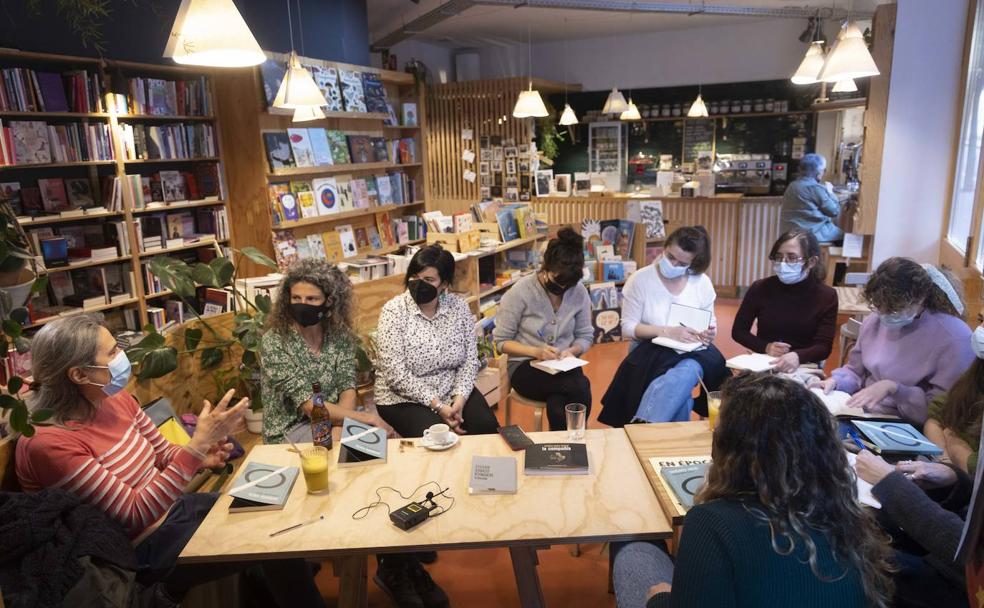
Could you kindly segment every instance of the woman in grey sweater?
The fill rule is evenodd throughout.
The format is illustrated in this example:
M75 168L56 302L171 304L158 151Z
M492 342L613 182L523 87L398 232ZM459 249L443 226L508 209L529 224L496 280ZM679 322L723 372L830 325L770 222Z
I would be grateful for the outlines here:
M587 290L580 282L583 275L583 238L569 227L559 230L557 237L549 241L540 271L518 281L502 298L497 315L493 337L498 349L509 355L509 372L512 386L521 396L547 402L547 414L551 430L566 429L565 406L571 402L587 405L589 415L592 401L590 384L580 368L552 375L532 367L530 362L580 356L590 348L593 336L590 301Z

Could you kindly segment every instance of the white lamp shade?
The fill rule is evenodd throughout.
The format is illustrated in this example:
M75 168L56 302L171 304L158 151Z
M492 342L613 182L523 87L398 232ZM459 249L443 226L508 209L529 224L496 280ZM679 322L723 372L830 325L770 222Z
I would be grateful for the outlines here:
M266 61L266 57L232 0L182 0L177 13L163 56L172 59L178 64L214 67L245 67L258 65Z
M710 115L700 93L698 95L688 111L688 117L695 118L700 118L707 117Z
M825 57L821 41L814 41L809 47L801 63L794 74L791 79L792 83L799 85L813 84L819 81L818 75L824 64Z
M613 88L610 93L603 108L602 112L606 114L620 114L630 109L622 93L617 88Z
M627 109L621 113L620 118L622 120L641 120L641 115L637 107L631 99L630 99L628 103Z
M565 126L579 123L575 113L569 104L566 104L559 121L559 124Z
M544 103L538 91L531 88L521 92L518 97L512 113L513 117L517 118L540 117L545 117L549 115Z
M326 106L327 102L323 94L313 79L309 71L300 64L298 56L292 51L289 57L287 69L272 107L292 109L308 106Z
M318 106L295 107L292 122L302 122L316 120L326 118L324 111Z
M858 89L856 84L853 79L847 79L836 82L831 91L835 93L843 93L856 92Z
M836 42L829 53L819 74L818 79L827 82L832 82L880 75L880 73L867 47L860 29L854 22L845 25L841 31Z

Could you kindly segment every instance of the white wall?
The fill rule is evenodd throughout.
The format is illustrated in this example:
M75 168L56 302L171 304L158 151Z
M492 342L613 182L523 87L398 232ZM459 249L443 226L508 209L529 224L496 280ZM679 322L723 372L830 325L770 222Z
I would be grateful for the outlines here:
M968 7L967 0L948 0L944 2L925 2L921 0L898 0L898 8L877 219L872 263L877 264L889 257L900 255L931 263L938 261L948 185L950 181L950 159L956 145L955 124L958 119L965 25Z

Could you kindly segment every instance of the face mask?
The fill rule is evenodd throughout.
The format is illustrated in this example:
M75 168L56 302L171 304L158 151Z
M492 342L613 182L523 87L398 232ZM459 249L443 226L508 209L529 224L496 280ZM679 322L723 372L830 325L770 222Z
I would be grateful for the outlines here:
M879 321L884 325L891 328L902 328L912 323L918 313L914 312L910 313L903 312L901 313L879 314Z
M547 280L544 285L545 289L550 293L556 296L563 296L569 288L563 286L557 283L552 280Z
M971 336L971 346L976 356L980 359L984 359L984 326L978 326Z
M676 266L670 263L668 259L665 256L660 258L659 269L662 276L668 279L674 279L683 276L688 270L689 266Z
M291 303L288 308L290 316L303 327L309 327L318 323L327 315L327 311L324 305L314 305L303 303Z
M782 262L773 264L774 271L781 282L785 284L795 284L800 282L806 278L807 274L804 270L802 262L791 263L787 262Z
M131 364L125 352L121 350L109 363L108 366L88 366L89 368L108 369L111 376L110 383L103 385L91 382L88 383L96 386L100 386L105 394L109 396L114 395L123 389L127 384L130 378L131 370Z
M409 282L408 287L411 296L418 305L431 302L438 297L438 288L429 283L419 279L414 279Z

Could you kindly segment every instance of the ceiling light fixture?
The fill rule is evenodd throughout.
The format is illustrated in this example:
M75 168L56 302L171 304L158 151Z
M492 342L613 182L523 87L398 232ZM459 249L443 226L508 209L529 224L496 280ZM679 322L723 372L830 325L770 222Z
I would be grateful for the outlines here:
M564 57L564 83L565 105L564 109L559 120L559 124L563 126L570 126L578 123L578 119L574 111L571 107L568 101L567 65L568 60L567 39L567 21L565 17L564 24L565 22Z
M843 25L836 41L827 56L822 68L819 73L818 80L829 82L836 82L844 80L875 76L881 74L867 47L862 31L856 22L847 21Z
M528 90L520 92L513 110L512 115L517 118L540 117L545 117L549 115L544 103L538 91L532 88L532 61L531 38L531 29L528 21L528 66L529 70L528 79Z
M791 79L793 84L802 85L813 84L819 81L819 74L824 65L825 57L823 49L823 41L812 42L799 66Z
M327 118L325 112L318 106L302 106L294 109L292 122L303 122Z
M295 109L307 106L313 106L319 108L327 105L327 101L308 70L302 65L294 48L290 0L287 0L287 7L290 35L291 49L287 64L287 69L273 103L273 107L291 109Z
M836 93L847 93L859 91L855 81L852 79L844 79L846 80L837 81L831 90L831 92Z
M705 118L709 116L709 114L705 103L702 98L701 88L699 85L698 95L690 108L687 115L690 118Z
M609 95L603 108L602 112L606 114L620 114L628 110L629 107L622 93L617 88L613 87Z
M636 105L631 98L631 90L630 92L629 99L626 110L621 113L619 118L624 121L639 120L641 119L641 115Z
M258 65L266 61L266 57L232 0L182 0L176 15L164 52L163 57L173 59L177 64L209 67L246 67Z

